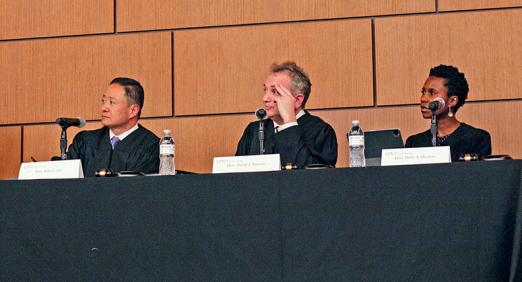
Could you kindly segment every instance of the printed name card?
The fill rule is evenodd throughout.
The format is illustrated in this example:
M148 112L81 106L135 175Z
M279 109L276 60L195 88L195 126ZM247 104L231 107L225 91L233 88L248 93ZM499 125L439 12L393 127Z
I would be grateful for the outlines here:
M412 148L390 149L383 149L382 151L381 166L404 165L429 164L438 163L451 163L451 155L449 146L438 146L436 147L426 147Z
M52 161L38 162L22 163L20 169L18 179L54 179L77 178L84 178L81 162L80 160L62 160L60 161Z
M245 172L277 171L281 169L280 158L280 154L268 154L264 155L235 156L229 157L214 157L213 162L213 173L222 173Z

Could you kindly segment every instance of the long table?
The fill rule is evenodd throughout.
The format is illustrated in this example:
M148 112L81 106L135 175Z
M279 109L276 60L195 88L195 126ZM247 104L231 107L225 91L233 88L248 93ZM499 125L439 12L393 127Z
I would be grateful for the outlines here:
M152 177L94 178L65 180L0 181L0 280L138 280L213 281L514 281L522 279L522 267L520 258L522 215L521 161L498 161L431 165L288 171L259 173L210 175L187 175Z

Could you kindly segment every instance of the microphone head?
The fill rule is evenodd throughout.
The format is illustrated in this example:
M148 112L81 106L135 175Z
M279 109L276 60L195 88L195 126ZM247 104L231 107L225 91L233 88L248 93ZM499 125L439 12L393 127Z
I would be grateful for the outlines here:
M445 102L442 98L438 97L433 100L433 101L428 104L428 108L433 111L438 111L444 108L445 106Z
M67 125L67 122L65 118L57 118L55 122L57 124L63 127L63 126Z
M86 120L83 118L80 117L78 118L79 122L78 128L81 128L85 126L86 124Z
M257 118L261 120L265 118L266 115L266 111L262 108L258 108L260 109L257 109L255 113L257 117Z
M86 124L86 122L84 118L68 118L60 117L62 118L57 118L55 122L57 124L63 128L67 128L71 126L75 126L80 128L85 126Z

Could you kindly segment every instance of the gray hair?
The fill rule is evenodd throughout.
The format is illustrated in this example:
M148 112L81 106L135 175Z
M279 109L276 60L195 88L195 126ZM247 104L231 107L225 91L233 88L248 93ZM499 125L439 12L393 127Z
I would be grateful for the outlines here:
M311 84L310 79L307 73L293 61L286 61L280 64L275 64L275 63L271 65L270 70L273 73L275 73L287 71L289 74L292 81L292 87L291 91L294 93L296 92L300 92L304 95L304 99L302 104L302 108L304 108L307 101L310 95L311 89Z

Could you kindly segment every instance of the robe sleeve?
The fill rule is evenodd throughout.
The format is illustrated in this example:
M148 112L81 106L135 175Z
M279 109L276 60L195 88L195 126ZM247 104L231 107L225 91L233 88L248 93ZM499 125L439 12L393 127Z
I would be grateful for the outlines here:
M337 141L335 133L332 127L325 123L310 126L302 125L292 126L274 135L274 143L276 151L280 153L282 164L291 163L295 164L298 168L302 168L309 164L322 164L335 166L337 159ZM306 140L304 137L306 134Z
M82 157L82 148L83 144L82 133L80 132L74 137L73 141L69 147L67 153L68 159L81 159Z
M158 173L159 169L159 142L152 142L145 145L141 151L140 149L140 154L136 155L134 160L131 160L132 163L135 163L135 168L132 170L147 173Z
M411 135L413 136L409 136L406 141L405 146L405 148L409 148L414 147L414 142L415 136Z
M250 135L250 126L247 126L244 131L242 136L238 143L235 155L238 156L242 156L249 155L249 145L251 142Z
M473 152L477 153L480 157L488 156L492 154L491 142L491 138L489 133L484 131L482 134L476 136L476 144L474 150L473 148Z

